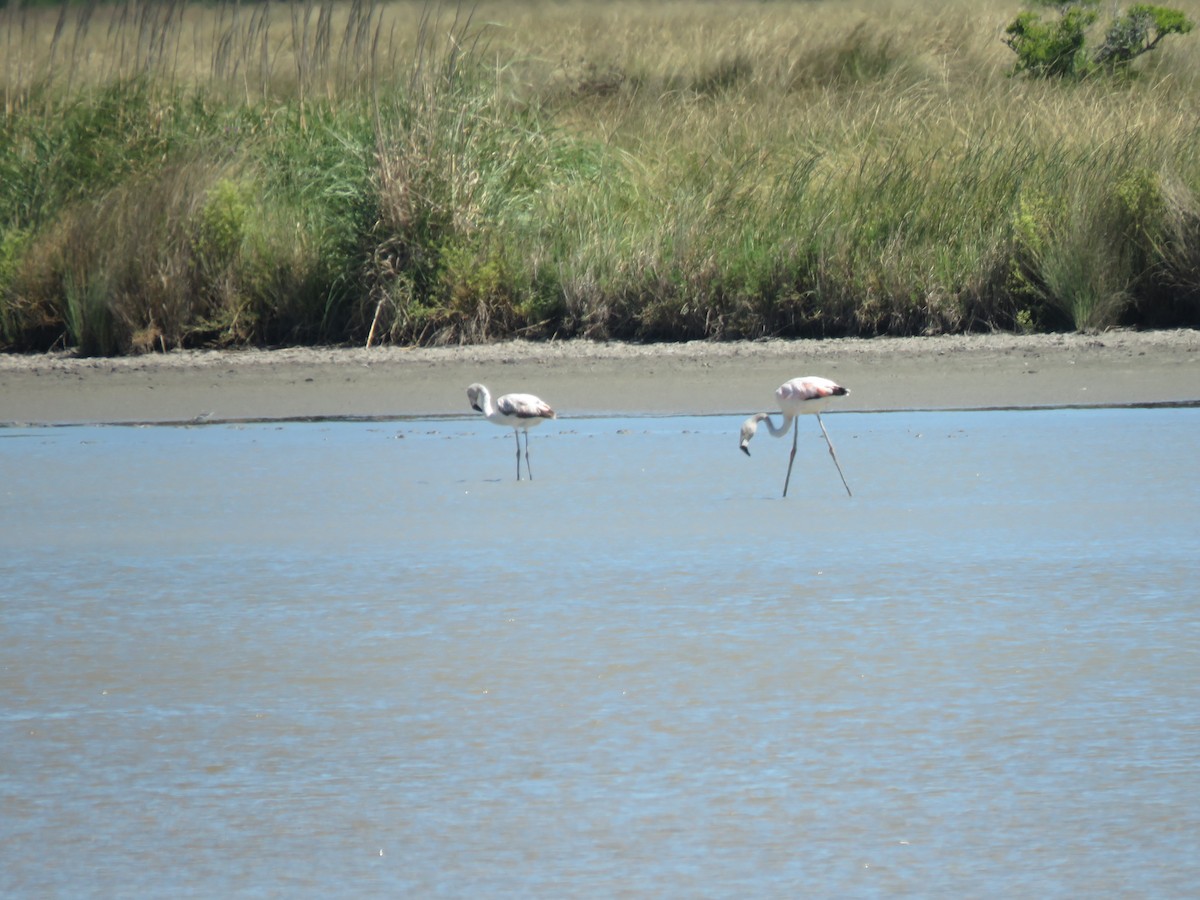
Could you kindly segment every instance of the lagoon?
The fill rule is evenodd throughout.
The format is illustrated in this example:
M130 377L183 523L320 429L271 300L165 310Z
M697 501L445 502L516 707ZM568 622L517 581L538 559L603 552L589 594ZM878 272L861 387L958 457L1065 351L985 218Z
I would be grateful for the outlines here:
M815 422L805 418L789 498L779 498L790 442L759 435L748 461L737 449L738 416L562 418L531 432L534 481L515 483L512 434L477 418L0 428L0 579L0 893L10 897L151 896L982 896L1187 895L1200 878L1200 703L1200 489L1194 476L1200 409L1101 408L825 414L854 498L846 497Z

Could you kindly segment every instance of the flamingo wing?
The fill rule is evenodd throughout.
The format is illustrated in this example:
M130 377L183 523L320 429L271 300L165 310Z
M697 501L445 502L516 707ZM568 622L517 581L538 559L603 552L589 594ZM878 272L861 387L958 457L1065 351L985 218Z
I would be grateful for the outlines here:
M789 380L779 387L776 392L776 396L780 403L812 401L834 396L840 396L850 394L849 390L829 379L818 376L805 376Z
M497 402L496 407L503 415L524 419L533 418L556 418L555 412L549 405L539 398L530 394L513 393L501 396Z

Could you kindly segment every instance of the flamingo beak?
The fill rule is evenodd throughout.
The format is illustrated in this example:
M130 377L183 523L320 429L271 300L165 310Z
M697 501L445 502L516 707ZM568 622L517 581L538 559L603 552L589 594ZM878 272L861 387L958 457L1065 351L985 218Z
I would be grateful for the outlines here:
M748 457L751 455L747 443L740 444L740 448Z
M482 413L483 411L480 406L476 403L472 403L471 405L473 410L477 412Z

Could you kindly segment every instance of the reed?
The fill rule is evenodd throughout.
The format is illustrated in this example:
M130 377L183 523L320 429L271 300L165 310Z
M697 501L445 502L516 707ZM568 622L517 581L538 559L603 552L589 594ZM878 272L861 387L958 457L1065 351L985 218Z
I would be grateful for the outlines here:
M469 8L398 2L130 3L9 4L0 11L5 112L0 148L0 326L7 346L32 350L60 343L100 354L193 345L386 340L403 343L482 341L515 334L665 339L943 332L984 328L1060 329L1200 324L1200 125L1188 113L1200 82L1200 46L1185 38L1138 61L1136 78L1063 84L1009 76L1014 58L1001 39L1017 4L880 0L752 3L496 0Z

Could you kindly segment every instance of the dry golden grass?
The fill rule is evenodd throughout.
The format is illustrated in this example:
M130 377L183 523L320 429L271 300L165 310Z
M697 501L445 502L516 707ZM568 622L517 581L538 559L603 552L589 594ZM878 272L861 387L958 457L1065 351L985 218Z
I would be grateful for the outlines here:
M1015 57L1000 38L1022 4L996 0L759 2L489 0L472 6L350 2L239 5L141 2L0 8L5 116L52 116L98 85L144 82L169 88L150 119L174 120L182 88L240 121L244 145L225 141L252 183L279 156L327 139L321 160L364 155L356 122L372 121L374 199L375 219L348 240L364 259L319 266L342 280L358 265L359 310L343 319L378 324L381 310L393 340L485 339L501 330L541 327L564 333L676 336L936 330L995 325L1099 327L1167 293L1199 308L1195 242L1200 214L1199 40L1176 37L1138 63L1139 77L1128 83L1060 83L1009 77ZM191 302L173 294L169 304L148 289L115 317L143 342L179 341L192 325L154 320L152 309ZM189 167L205 150L192 147L167 161L178 173L177 227L185 242L214 185ZM289 217L291 207L313 199L300 191L242 228L292 221L265 244L332 246L312 230L325 214ZM237 322L264 264L238 258L201 295L220 296L224 319ZM45 235L64 233L64 221L119 215L110 197L70 213ZM182 267L193 247L158 252ZM1200 1L1171 4L1200 20ZM335 190L360 190L357 175ZM196 281L195 267L171 278Z

